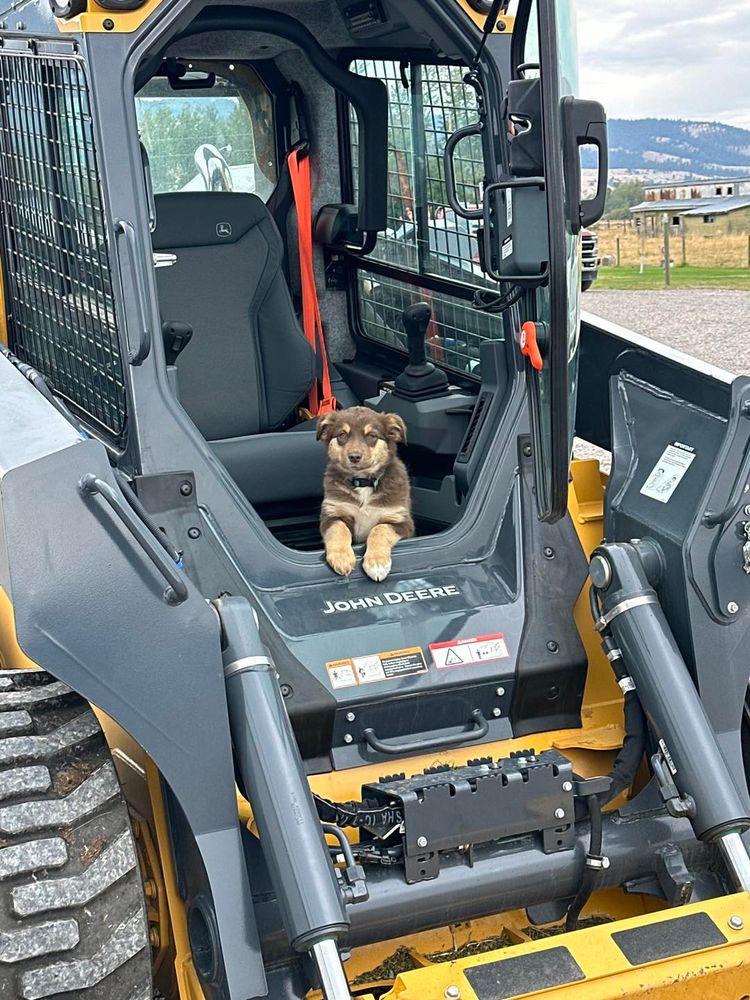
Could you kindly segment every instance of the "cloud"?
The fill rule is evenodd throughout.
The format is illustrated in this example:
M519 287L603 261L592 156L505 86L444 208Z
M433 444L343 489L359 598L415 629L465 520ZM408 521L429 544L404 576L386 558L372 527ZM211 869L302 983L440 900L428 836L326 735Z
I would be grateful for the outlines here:
M578 29L581 96L601 100L611 117L667 117L717 120L750 126L750 60L747 55L750 44L750 0L740 0L727 9L713 8L710 13L697 7L692 9L681 0L656 0L634 7L631 0L578 0Z

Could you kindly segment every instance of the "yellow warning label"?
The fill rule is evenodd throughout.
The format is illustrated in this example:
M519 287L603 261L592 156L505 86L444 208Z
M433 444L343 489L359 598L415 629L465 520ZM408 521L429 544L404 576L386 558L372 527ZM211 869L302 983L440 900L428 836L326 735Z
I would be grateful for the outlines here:
M412 647L403 649L326 662L326 667L332 688L337 689L372 683L428 672L421 647Z

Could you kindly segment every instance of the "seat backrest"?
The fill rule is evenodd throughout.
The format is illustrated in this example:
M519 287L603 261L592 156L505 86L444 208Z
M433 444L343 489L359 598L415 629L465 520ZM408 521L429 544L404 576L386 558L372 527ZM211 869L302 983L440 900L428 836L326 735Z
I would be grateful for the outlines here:
M156 195L156 228L153 234L153 250L177 255L175 264L156 268L162 320L190 323L194 336L177 361L180 401L208 441L234 438L278 428L308 393L315 376L315 356L298 323L282 270L283 243L266 205L253 194L216 192L181 192Z

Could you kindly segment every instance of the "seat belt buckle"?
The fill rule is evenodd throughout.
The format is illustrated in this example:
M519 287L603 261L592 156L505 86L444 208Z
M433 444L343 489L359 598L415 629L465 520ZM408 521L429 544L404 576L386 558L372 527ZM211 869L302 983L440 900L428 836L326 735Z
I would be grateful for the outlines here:
M318 415L322 415L336 410L337 406L337 402L335 398L331 396L332 397L326 397L322 399L318 407Z

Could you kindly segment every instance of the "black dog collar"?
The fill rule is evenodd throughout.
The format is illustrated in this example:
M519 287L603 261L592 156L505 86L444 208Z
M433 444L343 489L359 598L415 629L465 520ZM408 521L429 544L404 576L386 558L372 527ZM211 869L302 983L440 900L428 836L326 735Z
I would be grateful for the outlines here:
M353 477L351 481L353 488L369 488L376 489L380 480L379 478L365 477Z

